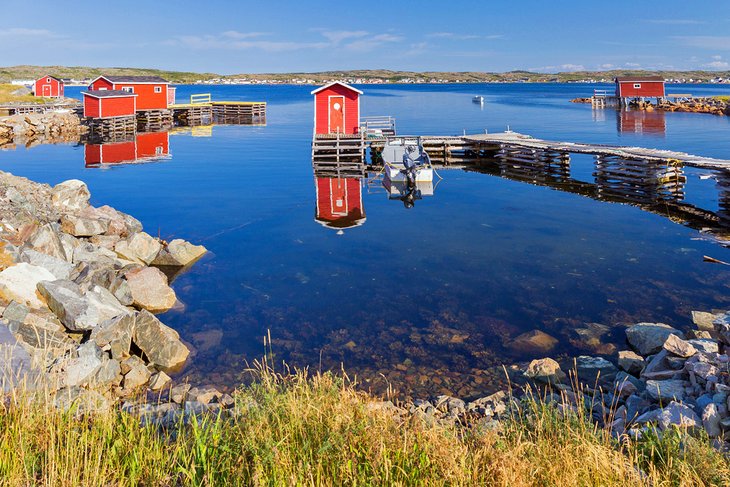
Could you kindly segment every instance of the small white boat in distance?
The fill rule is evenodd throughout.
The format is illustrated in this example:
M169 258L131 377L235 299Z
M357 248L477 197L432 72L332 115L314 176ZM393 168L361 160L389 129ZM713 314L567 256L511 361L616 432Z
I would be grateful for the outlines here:
M413 184L420 182L431 182L433 179L433 171L430 159L423 147L420 138L410 137L388 137L381 153L384 165L385 178L391 182L402 182Z
M484 97L480 95L479 95L472 97L472 101L475 103L483 104L484 102Z

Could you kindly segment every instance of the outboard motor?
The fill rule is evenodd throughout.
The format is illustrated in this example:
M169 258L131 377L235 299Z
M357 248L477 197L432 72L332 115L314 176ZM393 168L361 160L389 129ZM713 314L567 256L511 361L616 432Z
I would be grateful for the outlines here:
M417 148L413 146L406 146L405 151L403 157L404 170L408 187L411 188L415 187L417 167L417 160L412 156L416 155L418 157L417 153Z

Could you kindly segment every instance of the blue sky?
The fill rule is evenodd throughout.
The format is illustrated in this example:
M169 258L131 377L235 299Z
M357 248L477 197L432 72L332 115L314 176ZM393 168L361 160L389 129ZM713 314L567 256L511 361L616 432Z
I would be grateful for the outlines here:
M522 69L547 72L620 68L730 70L730 0L704 0L697 2L670 0L618 0L598 2L579 0L383 1L250 1L129 0L113 3L81 0L61 4L45 0L23 1L5 4L0 22L0 64L124 66L231 73L314 71L341 69L384 69L466 71L503 71Z

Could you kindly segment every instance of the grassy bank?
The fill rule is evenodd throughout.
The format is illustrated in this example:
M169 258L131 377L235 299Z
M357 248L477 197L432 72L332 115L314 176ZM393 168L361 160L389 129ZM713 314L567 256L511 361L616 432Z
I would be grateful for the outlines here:
M427 425L416 419L401 419L343 381L330 375L281 377L266 373L257 384L240 390L236 396L239 413L234 420L213 418L194 421L174 434L162 433L122 412L111 412L81 418L54 410L45 403L20 400L0 410L0 484L9 485L429 485L728 485L730 474L728 463L704 441L675 431L659 440L651 434L638 442L615 442L607 432L596 428L581 414L562 417L556 408L532 402L520 414L504 422L500 431L476 427L466 429L445 425Z
M44 103L47 99L40 97L36 97L32 95L17 95L12 93L24 87L10 84L0 84L0 103L20 102L29 103Z

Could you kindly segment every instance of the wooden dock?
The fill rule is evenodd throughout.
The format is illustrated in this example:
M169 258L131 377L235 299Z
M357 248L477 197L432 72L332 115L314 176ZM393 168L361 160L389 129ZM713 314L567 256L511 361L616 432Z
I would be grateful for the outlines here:
M213 101L210 94L196 94L190 96L190 103L170 105L175 122L181 125L189 126L214 123L215 124L260 125L266 125L266 112L267 106L266 102L252 101Z

